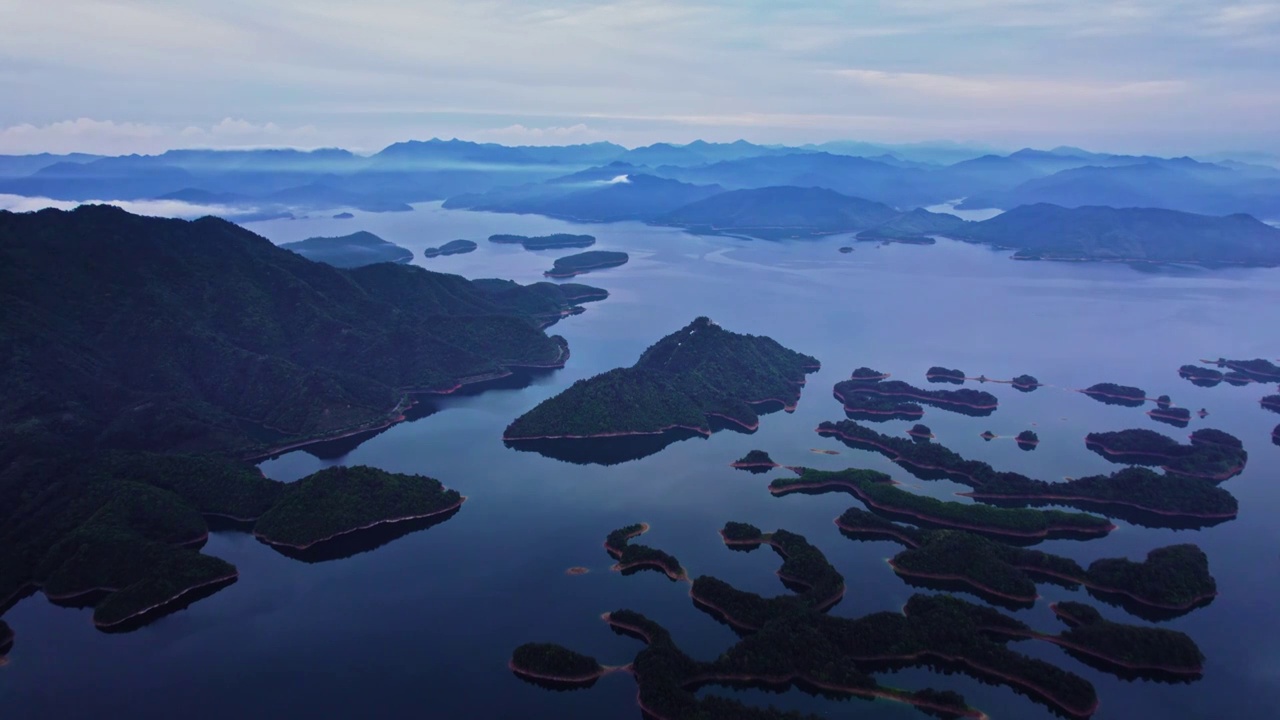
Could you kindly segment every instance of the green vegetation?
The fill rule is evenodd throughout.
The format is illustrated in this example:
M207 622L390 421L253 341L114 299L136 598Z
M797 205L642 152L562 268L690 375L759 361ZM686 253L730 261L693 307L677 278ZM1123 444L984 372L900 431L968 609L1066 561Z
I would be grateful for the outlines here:
M873 383L889 378L888 374L864 366L856 369L852 372L850 380L855 381L860 381L866 383Z
M1197 430L1189 445L1183 445L1163 434L1144 429L1130 429L1116 432L1090 433L1086 438L1086 446L1112 462L1163 467L1168 473L1221 481L1240 473L1246 465L1248 455L1239 439L1227 433L1212 429Z
M1274 394L1263 397L1260 402L1262 407L1271 411L1280 413L1280 394Z
M722 537L727 541L732 542L763 542L766 538L759 528L749 524L732 521L725 524L721 532Z
M1022 374L1012 379L1012 384L1018 391L1029 392L1033 391L1041 385L1037 378L1028 374Z
M1098 383L1082 391L1086 395L1105 404L1129 407L1142 407L1146 401L1146 393L1142 389L1130 386L1124 386L1111 383Z
M538 236L532 237L519 235L505 234L490 235L489 240L494 243L503 244L520 244L527 250L535 250L588 247L594 244L596 240L594 236L582 234L570 234L558 233L545 236Z
M447 512L460 506L463 499L457 491L447 489L437 480L423 476L392 473L364 466L345 467L335 466L320 471L288 486L280 500L260 518L255 528L255 536L271 544L303 549L334 537L380 524L424 517Z
M1252 381L1265 383L1280 382L1280 367L1265 359L1241 360L1231 360L1220 358L1216 361L1217 367L1224 367Z
M1113 514L1122 515L1127 520L1161 528L1170 523L1196 519L1217 520L1234 517L1239 505L1232 495L1207 479L1177 474L1161 475L1144 468L1127 468L1111 475L1092 476L1057 482L1037 480L1018 473L997 471L985 462L966 459L939 443L917 443L905 438L886 435L852 421L845 420L837 423L825 422L818 427L819 434L838 438L850 446L882 453L922 480L947 478L974 488L968 495L977 500L1002 504L1054 504L1089 507L1104 506ZM1138 513L1125 513L1134 508Z
M906 432L906 433L914 439L930 440L934 438L934 436L930 427L923 424L916 424Z
M1208 558L1200 548L1191 544L1180 544L1152 550L1143 562L1134 562L1124 558L1101 559L1093 562L1087 570L1089 580L1099 586L1144 598L1151 602L1174 608L1186 608L1207 600L1216 594L1216 583L1209 573Z
M1189 380L1194 384L1201 387L1216 387L1224 378L1223 373L1219 371L1210 369L1195 365L1182 365L1179 370L1180 377Z
M774 479L769 488L777 496L791 492L823 488L847 490L874 511L896 518L905 518L914 523L966 529L981 533L1022 538L1045 537L1062 533L1068 534L1103 535L1115 528L1106 518L1082 513L1002 508L970 503L948 502L910 492L892 483L888 475L872 470L821 471L805 468L799 477Z
M1019 249L1014 258L1026 260L1111 261L1124 262L1185 263L1210 265L1233 264L1271 266L1280 264L1280 231L1247 215L1215 217L1155 208L1117 208L1094 206L1067 208L1041 203L1016 207L994 218L962 227L951 233L953 237Z
M473 241L462 239L458 239L446 243L439 247L434 247L423 249L423 255L427 258L433 258L439 256L445 256L469 253L475 251L479 246Z
M956 369L950 369L939 366L933 366L926 372L926 377L929 382L940 383L947 383L959 385L963 385L966 379L966 375L963 371Z
M1062 641L1078 647L1092 655L1130 669L1153 669L1178 673L1199 675L1205 658L1196 643L1185 633L1161 628L1135 626L1107 621L1094 607L1081 603L1068 601L1056 603L1052 610L1071 627L1059 636Z
M888 398L897 398L921 402L938 408L973 416L984 416L992 414L998 406L998 399L990 393L971 389L947 390L926 390L915 387L903 381L883 381L872 383L867 383L858 379L850 379L836 384L834 391L835 397L848 407L855 402L858 395L872 394Z
M778 464L771 458L767 452L760 450L751 450L743 457L732 464L736 467L767 467L769 468L778 467Z
M559 258L554 261L552 269L543 274L552 278L567 278L595 270L620 266L628 262L629 256L626 252L604 251L589 251Z
M1020 449L1028 451L1034 450L1038 446L1039 442L1038 434L1030 430L1023 430L1016 437L1016 441Z
M663 551L645 545L633 544L629 541L648 531L648 526L644 524L633 524L613 531L606 537L605 546L608 553L618 561L618 565L624 570L651 568L661 571L674 581L686 577L686 572L675 557Z
M281 514L302 497L231 458L258 455L271 448L380 427L403 412L405 391L450 391L463 379L502 375L517 366L555 366L567 356L564 341L541 333L545 313L563 314L586 288L490 286L409 266L382 263L346 271L311 261L228 222L209 217L193 222L135 216L113 207L86 206L70 212L0 213L0 295L6 311L0 319L6 391L0 403L0 603L39 583L52 596L76 596L98 588L113 593L99 604L96 619L106 626L235 574L233 567L179 546L200 541L206 530L202 514L252 523L282 502ZM348 511L317 506L301 527Z
M914 420L922 417L925 411L919 404L901 401L871 392L855 391L844 392L841 396L846 414L851 418L878 421L894 419Z
M571 682L575 680L594 679L603 672L603 668L595 659L553 644L537 643L530 643L519 646L513 653L511 665L516 672Z
M310 260L342 268L355 268L382 262L407 263L413 259L412 251L385 240L372 233L362 231L338 237L313 237L300 241L281 244L281 248L292 251Z
M588 437L621 434L652 434L683 427L709 435L713 416L752 428L760 420L752 405L770 402L792 405L798 400L802 377L818 367L818 360L783 347L770 338L736 334L722 328L703 316L684 328L660 340L643 353L637 364L578 381L560 394L544 402L509 425L503 435L508 441L544 437Z
M849 246L843 246L838 249L838 251L843 254L848 254L853 252L855 250Z

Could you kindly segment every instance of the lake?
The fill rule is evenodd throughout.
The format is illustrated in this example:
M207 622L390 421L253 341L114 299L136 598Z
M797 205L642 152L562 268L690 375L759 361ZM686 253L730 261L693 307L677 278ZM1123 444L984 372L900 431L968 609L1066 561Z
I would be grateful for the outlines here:
M899 608L914 591L884 563L900 546L844 539L831 520L858 501L846 495L771 497L766 476L732 470L727 464L757 447L781 463L831 469L862 466L888 472L917 492L952 500L960 485L916 480L879 455L848 448L813 432L818 422L844 417L830 388L863 364L924 387L927 367L937 364L1004 380L1026 372L1051 385L1028 394L990 383L1002 406L991 418L971 418L927 407L924 420L943 443L965 456L1048 480L1119 469L1083 447L1087 432L1149 427L1184 441L1188 432L1153 422L1141 409L1106 406L1071 390L1106 381L1134 385L1210 416L1190 424L1235 433L1251 453L1247 471L1223 485L1240 500L1239 518L1201 531L1152 530L1126 524L1099 541L1052 540L1036 547L1086 562L1103 557L1141 558L1154 547L1193 541L1206 551L1221 594L1208 606L1161 625L1191 634L1207 657L1203 679L1191 684L1127 682L1088 667L1047 643L1021 642L1011 646L1081 675L1096 686L1101 703L1096 719L1270 717L1280 705L1280 624L1274 620L1280 581L1280 450L1269 438L1280 417L1257 406L1273 386L1198 388L1178 377L1177 367L1203 357L1280 357L1280 270L1140 270L1121 265L1018 262L986 247L943 241L933 246L857 244L850 255L836 252L849 238L782 243L699 236L632 223L580 225L538 217L451 211L426 203L411 213L271 221L247 226L278 243L365 229L414 251L417 263L434 270L534 283L565 250L537 252L486 242L491 233L592 233L600 238L594 249L628 251L629 264L574 279L607 289L612 296L549 330L567 337L573 354L566 368L534 379L531 386L435 400L437 412L381 432L338 459L294 451L261 464L268 476L290 481L337 462L433 476L470 497L460 513L443 523L346 559L310 564L287 558L243 533L216 531L204 550L238 566L241 580L210 598L128 635L95 631L88 610L63 609L35 595L5 614L18 639L0 678L0 705L6 718L357 716L456 718L639 718L632 677L615 673L585 691L551 692L520 681L506 668L512 649L528 641L558 642L613 665L631 661L641 645L611 632L598 616L609 609L634 608L666 626L687 653L709 660L736 641L734 633L693 606L686 586L649 571L626 577L612 571L601 541L614 528L643 520L653 527L641 542L676 555L692 575L711 574L751 592L782 594L776 554L729 552L716 532L729 519L802 533L845 575L849 592L832 613L850 617ZM753 436L725 431L675 443L656 454L617 466L575 465L504 447L500 437L508 422L579 379L634 362L647 346L701 314L736 332L762 334L821 360L795 412L767 414ZM961 676L911 670L880 676L885 685L955 689L994 718L1052 718L1049 710L1010 690ZM834 718L926 717L898 704L714 688L753 702L810 711ZM1052 600L1081 599L1119 622L1142 622L1081 592L1040 584L1043 601L1014 615L1043 632L1063 629L1047 607ZM461 237L480 242L475 253L424 260L420 250ZM1042 440L1035 452L1022 452L1009 437L1033 428ZM882 432L901 433L911 422L877 423ZM586 576L565 575L571 565L591 568ZM1004 437L987 443L978 436L986 429Z

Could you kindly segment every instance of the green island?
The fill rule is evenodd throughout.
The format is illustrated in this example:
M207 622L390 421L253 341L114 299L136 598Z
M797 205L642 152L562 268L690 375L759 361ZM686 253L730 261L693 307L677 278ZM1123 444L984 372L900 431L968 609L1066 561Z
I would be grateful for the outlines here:
M1160 433L1144 429L1130 429L1121 431L1087 434L1085 446L1112 462L1160 467L1168 473L1220 482L1239 474L1246 466L1248 455L1239 439L1227 433L1212 429L1201 429L1192 433L1190 444L1184 445Z
M924 409L919 404L900 401L893 398L871 392L862 392L854 390L838 397L843 403L846 414L849 418L880 422L894 419L913 420L923 417Z
M963 385L966 379L966 375L963 371L956 369L950 369L939 366L934 366L929 368L926 374L926 378L929 382L938 383L947 383L959 385Z
M878 612L855 619L829 616L812 584L821 577L839 578L820 551L786 530L764 535L747 524L731 523L721 532L727 539L740 535L742 544L771 541L784 557L782 581L797 593L767 599L706 575L695 579L691 594L696 606L737 629L742 638L710 662L697 661L679 649L666 628L631 610L618 610L603 616L614 632L641 640L646 645L629 664L639 688L637 703L647 716L664 720L701 718L731 720L817 720L814 716L750 707L738 701L696 691L711 685L750 685L778 689L795 686L832 696L890 700L909 704L924 712L945 717L987 718L983 712L969 706L959 693L929 689L910 691L880 685L872 675L917 666L961 672L984 681L1005 685L1071 718L1088 718L1098 709L1096 690L1087 680L1045 661L1009 649L1009 640L1044 637L1011 616L949 596L912 595L901 612ZM787 569L798 555L805 558L803 567ZM791 572L804 572L799 584Z
M517 647L513 653L509 668L522 677L559 684L588 686L607 672L595 659L553 644L541 643L530 643Z
M629 261L629 256L626 252L606 251L589 251L566 256L556 259L551 270L544 272L544 276L551 278L567 278L597 270L621 266Z
M1184 379L1188 380L1197 386L1211 388L1216 386L1222 382L1224 378L1224 374L1220 371L1211 369L1196 365L1187 364L1183 365L1179 368L1179 376Z
M755 472L766 472L781 466L773 460L767 452L760 450L751 450L744 456L731 464L733 468L748 470Z
M936 437L929 426L917 423L910 428L907 432L908 436L917 441L930 441Z
M889 374L863 366L856 369L851 373L850 380L858 382L869 383L873 383L890 378Z
M1016 437L1016 442L1019 448L1025 451L1033 451L1039 444L1039 439L1038 434L1030 430L1023 430Z
M1106 620L1095 608L1084 603L1065 601L1051 604L1052 611L1070 627L1051 641L1085 662L1124 678L1177 679L1198 678L1203 672L1204 655L1195 642L1185 633L1166 629L1128 625Z
M897 574L921 586L948 591L965 589L992 603L1012 608L1031 607L1037 598L1036 583L1046 582L1073 589L1083 586L1100 599L1121 606L1139 617L1169 619L1201 607L1216 597L1216 583L1209 572L1207 558L1195 545L1174 545L1152 551L1144 562L1136 563L1123 558L1097 560L1085 569L1072 559L1032 549L1017 547L969 532L910 528L858 508L847 509L835 522L845 536L855 540L893 540L907 547L889 562Z
M1274 394L1263 397L1260 402L1262 408L1275 412L1280 413L1280 394Z
M413 259L412 251L385 240L371 232L360 231L348 235L336 237L313 237L300 241L281 244L281 248L294 252L316 262L321 262L340 268L354 268L383 262L408 263Z
M826 559L824 555L803 536L781 529L771 533L764 533L754 526L744 523L728 522L719 533L728 547L750 551L762 544L770 545L784 561L777 574L787 587L793 590L811 606L824 611L838 603L844 597L845 587L844 578ZM700 592L696 580L693 593L695 600L712 609L716 607L714 599L722 591L719 585L704 583ZM749 628L752 620L758 620L762 625L767 611L756 607L744 615L734 615L736 625L746 617ZM735 589L729 596L737 597Z
M843 246L838 249L838 251L843 254L849 254L853 252L854 248L850 246Z
M413 501L393 474L369 470L363 478L390 493L346 526L345 492L327 498L293 493L309 481L287 485L269 480L245 461L324 440L358 437L404 419L416 393L441 394L528 368L558 368L568 355L566 343L540 329L595 289L479 283L413 266L381 263L348 270L314 262L231 223L212 217L191 221L143 217L109 206L84 206L72 211L0 212L0 290L6 310L0 327L8 392L0 409L0 613L35 589L58 602L95 605L94 620L103 629L126 630L197 599L237 578L235 567L199 552L211 518L248 530L277 505L305 504L313 517L290 519L282 507L268 536L302 542L408 514L395 500ZM330 523L316 535L288 535L321 518Z
M1239 505L1233 496L1211 480L1179 474L1160 474L1141 467L1126 468L1113 474L1078 478L1061 482L1041 481L1019 473L997 471L988 463L966 459L939 443L915 443L908 439L886 435L852 421L824 422L818 428L819 435L836 438L851 447L879 452L918 478L926 480L947 478L974 489L966 495L976 500L999 505L1064 505L1088 508L1100 508L1117 517L1150 527L1197 527L1236 518Z
M915 387L903 381L889 381L868 382L862 379L851 379L837 383L833 391L836 398L848 407L856 400L855 396L871 394L888 399L899 399L918 402L949 411L982 418L991 414L998 408L998 399L990 393L971 389L945 390L926 390Z
M457 491L444 488L439 481L425 476L391 473L364 466L345 467L335 466L317 472L290 485L279 500L257 521L254 535L268 544L303 550L339 536L381 525L442 515L459 509L465 499Z
M1273 430L1271 435L1273 444L1280 445L1280 425L1277 425Z
M594 236L583 234L572 234L558 233L544 236L528 236L508 234L497 234L489 236L489 241L498 244L520 244L527 250L535 250L588 247L594 244L596 240Z
M1125 386L1112 383L1099 383L1081 391L1085 395L1106 404L1128 407L1143 407L1147 400L1146 393L1142 389L1130 386Z
M1031 392L1041 386L1041 384L1036 377L1027 374L1023 374L1015 377L1010 381L1014 388L1023 392Z
M993 431L987 430L980 434L980 437L985 441L990 441L999 437Z
M1063 536L1089 537L1106 535L1116 527L1105 518L1084 513L1018 508L1002 508L972 503L947 502L901 489L888 475L874 470L849 469L841 471L823 471L800 467L798 477L774 479L770 485L770 492L778 497L795 492L820 492L830 490L842 490L854 495L875 512L892 518L904 518L913 523L965 530L1002 537L1033 539Z
M649 531L649 525L642 523L638 523L614 530L607 537L604 544L606 550L617 562L616 569L626 574L644 569L655 569L665 574L673 581L688 580L687 573L676 558L664 552L645 545L633 544L629 541Z
M1182 407L1160 407L1146 412L1153 420L1180 428L1185 428L1189 426L1192 414L1190 409Z
M429 258L469 253L475 251L479 246L473 241L462 239L458 239L446 243L439 247L424 248L423 253L424 257Z
M684 328L660 340L645 351L635 365L577 381L565 391L545 401L508 425L503 439L512 443L549 438L580 439L666 433L680 429L710 436L713 420L750 431L759 425L756 407L769 405L793 408L798 400L805 375L820 367L815 358L787 349L770 338L732 333L702 316Z
M1226 368L1254 382L1269 383L1280 382L1280 367L1270 361L1264 359L1242 360L1231 360L1220 358L1214 364L1220 367Z

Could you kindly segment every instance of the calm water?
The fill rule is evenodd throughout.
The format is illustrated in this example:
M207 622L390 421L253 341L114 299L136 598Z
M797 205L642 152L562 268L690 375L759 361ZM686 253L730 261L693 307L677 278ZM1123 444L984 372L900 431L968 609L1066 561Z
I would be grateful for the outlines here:
M1040 548L1078 558L1140 557L1155 547L1191 540L1208 551L1221 594L1211 605L1164 625L1191 633L1208 658L1204 679L1191 685L1125 682L1087 667L1048 644L1024 642L1015 646L1092 680L1103 702L1097 719L1274 717L1280 704L1280 625L1275 622L1275 595L1280 588L1280 495L1275 475L1280 453L1268 436L1280 417L1257 407L1264 387L1198 389L1177 376L1177 366L1201 357L1277 357L1280 353L1280 272L1260 270L1141 272L1121 266L1020 263L981 247L946 242L930 247L859 245L852 255L837 254L842 238L788 245L700 237L633 224L584 227L538 217L449 212L429 204L407 214L260 223L252 228L277 242L366 229L416 251L459 237L481 241L476 253L417 262L442 271L536 281L560 252L532 253L483 241L491 233L591 232L602 249L628 251L631 264L578 279L607 288L613 296L553 328L572 344L570 365L527 388L445 400L440 413L387 430L336 461L435 476L471 498L456 518L348 559L311 565L288 559L242 533L215 533L205 550L239 566L241 581L214 596L130 635L105 635L92 628L90 612L56 608L37 595L5 615L19 636L8 666L0 669L0 704L4 717L348 717L375 711L386 717L491 718L638 718L630 676L609 676L587 691L554 693L520 682L505 668L512 648L526 641L558 641L610 664L629 662L640 645L611 633L599 613L629 606L665 624L688 653L708 660L735 641L733 633L693 607L686 588L652 572L622 578L600 545L609 530L639 520L654 526L644 542L675 554L693 574L711 573L749 591L782 594L772 552L736 553L725 549L715 531L728 519L804 533L847 578L849 594L833 612L847 616L900 607L913 591L883 563L899 546L845 540L831 520L856 501L846 495L771 497L767 478L730 469L727 464L754 447L769 451L778 462L834 469L855 465L888 471L920 492L949 498L957 486L912 479L880 457L817 437L814 426L843 416L829 388L864 363L920 385L933 363L1001 379L1027 372L1064 389L1110 380L1172 395L1176 403L1213 413L1190 427L1218 427L1242 438L1251 454L1247 472L1224 485L1240 499L1240 518L1200 532L1151 530L1125 525L1103 541L1049 541ZM578 379L633 362L648 345L702 313L733 330L767 335L822 360L794 414L769 414L755 436L727 433L677 443L643 460L610 467L573 465L505 448L499 438L507 422ZM1145 426L1183 439L1188 431L1157 424L1136 409L1113 407L1052 387L1025 395L1003 385L986 385L1002 402L995 416L975 419L927 408L925 420L943 442L967 456L1047 479L1112 471L1115 467L1083 448L1085 433ZM883 679L899 687L953 687L996 718L1046 718L1049 711L1006 688L911 669ZM900 705L748 691L742 697L839 718L925 717ZM1016 615L1039 629L1058 631L1047 602L1071 597L1093 603L1113 620L1141 622L1081 594L1041 584L1045 601ZM270 476L291 481L332 462L298 451L263 464ZM1010 436L1030 427L1040 434L1041 446L1028 454L1006 439L982 442L982 430ZM586 577L564 575L574 564L592 568ZM902 432L909 423L882 423L885 432ZM814 455L809 448L839 449L839 456Z

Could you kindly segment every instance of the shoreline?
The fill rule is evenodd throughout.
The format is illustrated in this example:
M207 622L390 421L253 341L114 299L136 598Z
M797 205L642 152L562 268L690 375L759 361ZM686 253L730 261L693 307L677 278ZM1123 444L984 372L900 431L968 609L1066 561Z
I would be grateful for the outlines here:
M255 531L252 535L261 542L274 547L284 547L296 550L307 550L319 544L333 540L344 536L384 525L423 519L445 514L460 509L468 498L462 495L457 502L445 508L427 513L393 518L376 521L359 527L341 531L305 544L297 544L280 541L274 541Z
M966 576L937 573L929 573L902 568L892 557L885 561L896 573L901 576L963 583L972 587L981 592L1019 604L1033 604L1043 596L1037 594L1030 596L1018 596L1009 594L984 585Z
M676 430L687 430L708 437L712 434L712 430L677 424L650 431L627 431L611 432L582 435L574 435L570 434L562 435L524 436L509 437L504 435L502 440L512 442L545 440L584 439L596 439L620 437L661 435Z
M186 588L165 600L135 612L121 619L105 623L95 619L94 623L95 627L105 630L117 627L144 616L149 613L180 601L184 596L203 589L224 583L235 582L239 577L239 570L233 570L230 574Z
M980 405L962 401L938 398L904 392L882 392L877 390L878 385L874 382L865 386L865 391L884 397L892 398L896 397L909 398L944 409L948 406L954 406L965 407L977 410L998 410L998 403L987 405ZM863 386L859 386L859 390L863 390Z
M1102 499L1083 496L1036 494L1022 494L992 493L976 490L971 492L963 492L958 495L977 500L1018 500L1026 502L1043 501L1062 501L1056 504L1087 503L1102 505L1115 505L1134 508L1142 511L1167 517L1181 517L1211 520L1222 520L1236 518L1239 512L1227 513L1196 513L1185 511L1160 510L1128 501L1109 499Z

